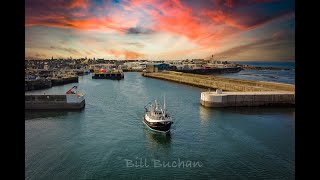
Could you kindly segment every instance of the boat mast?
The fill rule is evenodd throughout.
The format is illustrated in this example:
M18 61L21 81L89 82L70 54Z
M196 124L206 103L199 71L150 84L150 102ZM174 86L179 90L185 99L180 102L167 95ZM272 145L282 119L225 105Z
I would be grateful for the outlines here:
M164 107L163 105L164 116L166 113L166 107L165 94L164 97Z
M157 100L155 100L155 110L158 110L158 107Z

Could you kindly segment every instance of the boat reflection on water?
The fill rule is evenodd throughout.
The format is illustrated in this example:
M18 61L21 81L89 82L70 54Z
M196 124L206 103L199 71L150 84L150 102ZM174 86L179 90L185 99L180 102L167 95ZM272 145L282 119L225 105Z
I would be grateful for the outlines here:
M146 138L152 147L159 147L160 144L163 147L170 147L171 141L171 132L169 132L165 134L151 131L145 127L144 129L144 133L146 137Z

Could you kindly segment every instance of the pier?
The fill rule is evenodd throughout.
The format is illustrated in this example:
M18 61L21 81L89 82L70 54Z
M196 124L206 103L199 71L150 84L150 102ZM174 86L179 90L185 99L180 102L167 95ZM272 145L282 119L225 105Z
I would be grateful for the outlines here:
M70 83L78 83L78 76L65 76L67 77L57 78L43 78L32 80L25 80L25 91L31 91L35 90L51 88L51 87L56 86L62 85Z
M258 81L248 80L236 79L219 77L206 75L202 75L186 73L177 72L169 71L164 72L150 73L143 73L142 76L153 78L165 80L186 84L203 88L216 90L217 89L221 89L225 91L245 92L266 91L284 91L295 92L295 85L281 83L271 82Z
M74 89L77 89L77 86L74 86L65 93L67 94L47 94L49 95L43 94L29 95L25 94L25 110L82 110L85 106L85 101L84 94L77 91L75 93Z
M71 95L25 95L25 109L28 110L80 110L84 108L85 104L85 99L82 97L78 97Z
M209 107L227 107L250 106L273 106L290 107L294 107L295 103L295 96L294 92L282 91L272 91L262 92L264 91L256 92L223 92L219 90L213 92L201 92L201 98L200 102L202 106Z
M83 97L82 97L78 99L77 98L72 96L73 95L25 95L25 109L28 110L79 110L83 109L85 105L85 101Z

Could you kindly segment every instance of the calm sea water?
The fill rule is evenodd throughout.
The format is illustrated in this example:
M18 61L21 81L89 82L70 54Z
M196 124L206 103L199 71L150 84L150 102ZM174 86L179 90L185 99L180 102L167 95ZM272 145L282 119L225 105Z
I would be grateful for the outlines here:
M256 179L294 179L295 167L295 108L240 108L210 109L201 106L199 102L202 89L160 80L142 77L139 73L125 73L125 79L120 81L92 79L90 75L80 77L79 83L69 84L45 90L36 91L31 93L65 93L72 85L77 85L86 95L86 108L80 112L26 112L25 129L25 173L26 179ZM148 102L157 98L161 99L163 94L166 94L167 108L174 121L170 135L164 135L149 130L143 123L144 107ZM140 167L140 161L144 164L150 167ZM163 164L178 167L163 167ZM131 167L135 162L139 167ZM190 167L190 162L195 163ZM181 163L185 163L184 168Z
M278 82L282 83L295 84L295 62L238 62L236 63L243 64L247 64L251 66L268 67L285 68L289 68L289 70L243 70L237 73L225 74L219 75L219 76L232 78L243 79L253 80L264 81Z

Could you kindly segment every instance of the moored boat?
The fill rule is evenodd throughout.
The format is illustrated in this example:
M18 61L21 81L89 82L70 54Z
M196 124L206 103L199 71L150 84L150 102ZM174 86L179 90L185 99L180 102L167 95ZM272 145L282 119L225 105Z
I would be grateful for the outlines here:
M124 74L122 70L115 69L109 70L108 71L104 69L99 69L101 70L97 70L93 73L92 78L93 79L105 79L120 80L124 78Z

